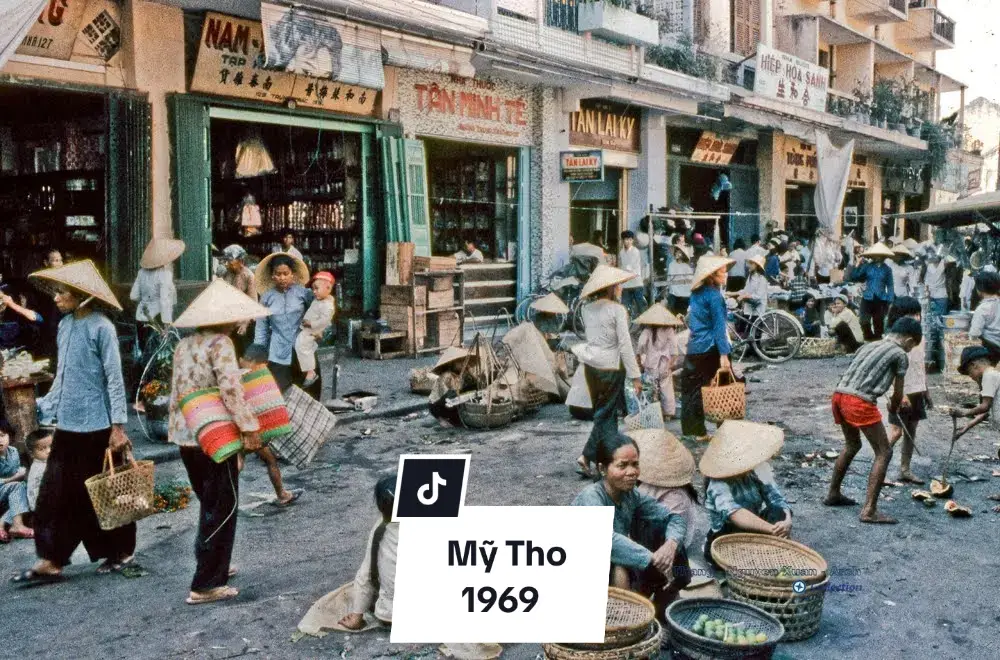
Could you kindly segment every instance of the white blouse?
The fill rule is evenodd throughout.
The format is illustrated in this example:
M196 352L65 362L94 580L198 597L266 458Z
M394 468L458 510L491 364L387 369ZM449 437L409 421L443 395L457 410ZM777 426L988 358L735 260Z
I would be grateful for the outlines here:
M142 322L151 322L158 314L162 322L168 324L173 321L173 314L176 303L176 290L173 278L172 263L162 267L154 269L140 269L130 293L130 298L137 303L136 320Z
M605 299L600 299L584 306L582 313L585 327L586 343L572 348L583 363L597 369L613 371L617 370L623 365L629 379L639 378L641 374L636 358L630 335L627 310L621 304Z

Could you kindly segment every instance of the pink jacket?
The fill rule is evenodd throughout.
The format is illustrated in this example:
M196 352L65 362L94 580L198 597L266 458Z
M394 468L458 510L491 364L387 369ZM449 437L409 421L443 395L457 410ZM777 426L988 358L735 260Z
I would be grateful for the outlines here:
M636 351L637 355L642 357L642 363L644 372L652 376L660 377L671 374L680 355L680 351L677 342L676 331L672 328L658 328L645 328L640 335Z

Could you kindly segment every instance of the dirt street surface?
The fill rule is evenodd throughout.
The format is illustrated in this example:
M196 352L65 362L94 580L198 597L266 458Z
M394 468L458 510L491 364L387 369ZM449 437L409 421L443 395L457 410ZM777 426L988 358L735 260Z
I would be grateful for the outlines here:
M499 431L482 433L440 429L423 418L362 422L340 428L308 470L285 469L289 485L307 489L299 504L282 511L264 502L272 495L262 463L250 459L241 479L241 510L234 561L241 573L231 582L243 591L235 602L195 607L184 604L192 571L196 501L186 511L155 516L140 523L138 558L148 574L140 577L98 576L79 550L65 584L22 591L1 583L3 657L144 658L316 658L435 657L436 646L390 646L387 631L348 636L337 632L320 639L295 635L297 623L316 599L352 579L363 554L365 536L376 516L371 491L379 473L396 467L399 453L472 453L472 469L467 498L468 505L567 505L585 484L572 470L591 424L572 420L562 405L549 405L536 415ZM886 487L880 508L901 520L895 527L860 524L857 509L832 509L821 506L833 463L822 455L843 444L829 412L829 396L848 359L798 361L757 371L749 385L749 418L783 426L787 444L773 467L794 511L793 537L818 550L829 563L835 588L827 594L820 632L809 641L779 646L779 658L1000 658L996 608L1000 569L996 560L998 517L986 495L1000 490L1000 478L995 478L997 434L986 427L960 441L952 461L956 501L974 509L972 519L951 519L940 504L929 509L909 498L911 487ZM939 474L951 433L951 420L936 409L921 427L913 471L925 478ZM0 548L5 574L30 566L34 544L18 541ZM866 446L845 482L845 494L861 501L872 455ZM932 377L934 401L939 407L960 398L955 387L947 396L941 377ZM540 658L538 645L505 646L504 658ZM180 462L158 465L158 480L186 479ZM898 457L894 457L890 478L898 472Z

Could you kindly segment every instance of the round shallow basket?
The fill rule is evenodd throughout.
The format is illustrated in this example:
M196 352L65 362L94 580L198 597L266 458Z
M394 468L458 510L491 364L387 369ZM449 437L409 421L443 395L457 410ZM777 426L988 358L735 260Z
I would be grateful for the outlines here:
M747 604L716 598L692 598L678 600L669 606L666 613L667 627L666 633L673 655L694 660L736 659L770 659L778 642L786 638L782 623L766 612ZM726 644L721 641L707 638L690 630L703 613L713 620L718 619L731 623L743 623L745 628L764 633L767 637L767 642L740 645Z
M828 338L806 337L800 340L800 347L796 357L806 359L813 359L830 358L842 353L836 338Z
M550 394L526 382L521 384L518 402L518 408L522 414L531 413L535 412L541 407L550 401Z
M588 649L558 644L542 644L544 658L551 660L645 660L659 657L663 633L663 629L655 619L645 629L642 639L633 644L617 648Z
M491 406L484 402L477 402L469 401L462 404L459 408L459 415L462 422L465 426L475 429L487 429L503 427L510 424L515 414L515 405L513 401L505 399L500 401L494 400Z
M719 537L712 543L711 552L713 560L726 572L727 580L732 581L736 580L769 586L790 588L793 583L801 581L807 584L820 582L826 578L828 567L826 562L820 554L799 542L767 535L748 533L735 533Z
M598 644L567 644L566 647L578 649L603 650L625 647L639 642L647 636L650 625L655 620L655 607L653 603L639 594L615 587L609 587L606 614L605 642Z
M785 630L784 641L792 642L807 639L819 630L825 596L829 581L825 579L818 583L807 584L803 593L795 593L791 586L770 587L756 583L738 580L727 580L726 589L730 597L734 600L763 610L781 622Z

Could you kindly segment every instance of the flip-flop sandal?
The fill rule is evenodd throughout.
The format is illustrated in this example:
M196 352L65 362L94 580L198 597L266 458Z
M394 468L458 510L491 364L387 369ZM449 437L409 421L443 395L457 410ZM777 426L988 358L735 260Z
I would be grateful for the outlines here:
M276 500L272 501L273 505L279 508L286 508L293 505L301 496L304 492L304 489L294 489L290 491L292 497L288 500L284 502Z
M56 574L45 573L41 573L28 569L11 578L10 582L22 588L29 588L48 585L66 581L66 577L60 573Z
M228 577L232 578L233 577L237 576L239 573L239 569L236 567L230 567L228 571Z
M10 532L10 538L15 539L34 539L35 535L33 530L29 530L25 532L18 531L16 532Z
M114 562L110 560L106 560L100 565L96 571L97 575L107 575L113 573L119 573L126 568L136 566L136 561L134 556L122 561Z
M192 592L185 601L188 605L195 605L230 600L238 596L239 590L234 587L226 586L212 589L206 592Z

